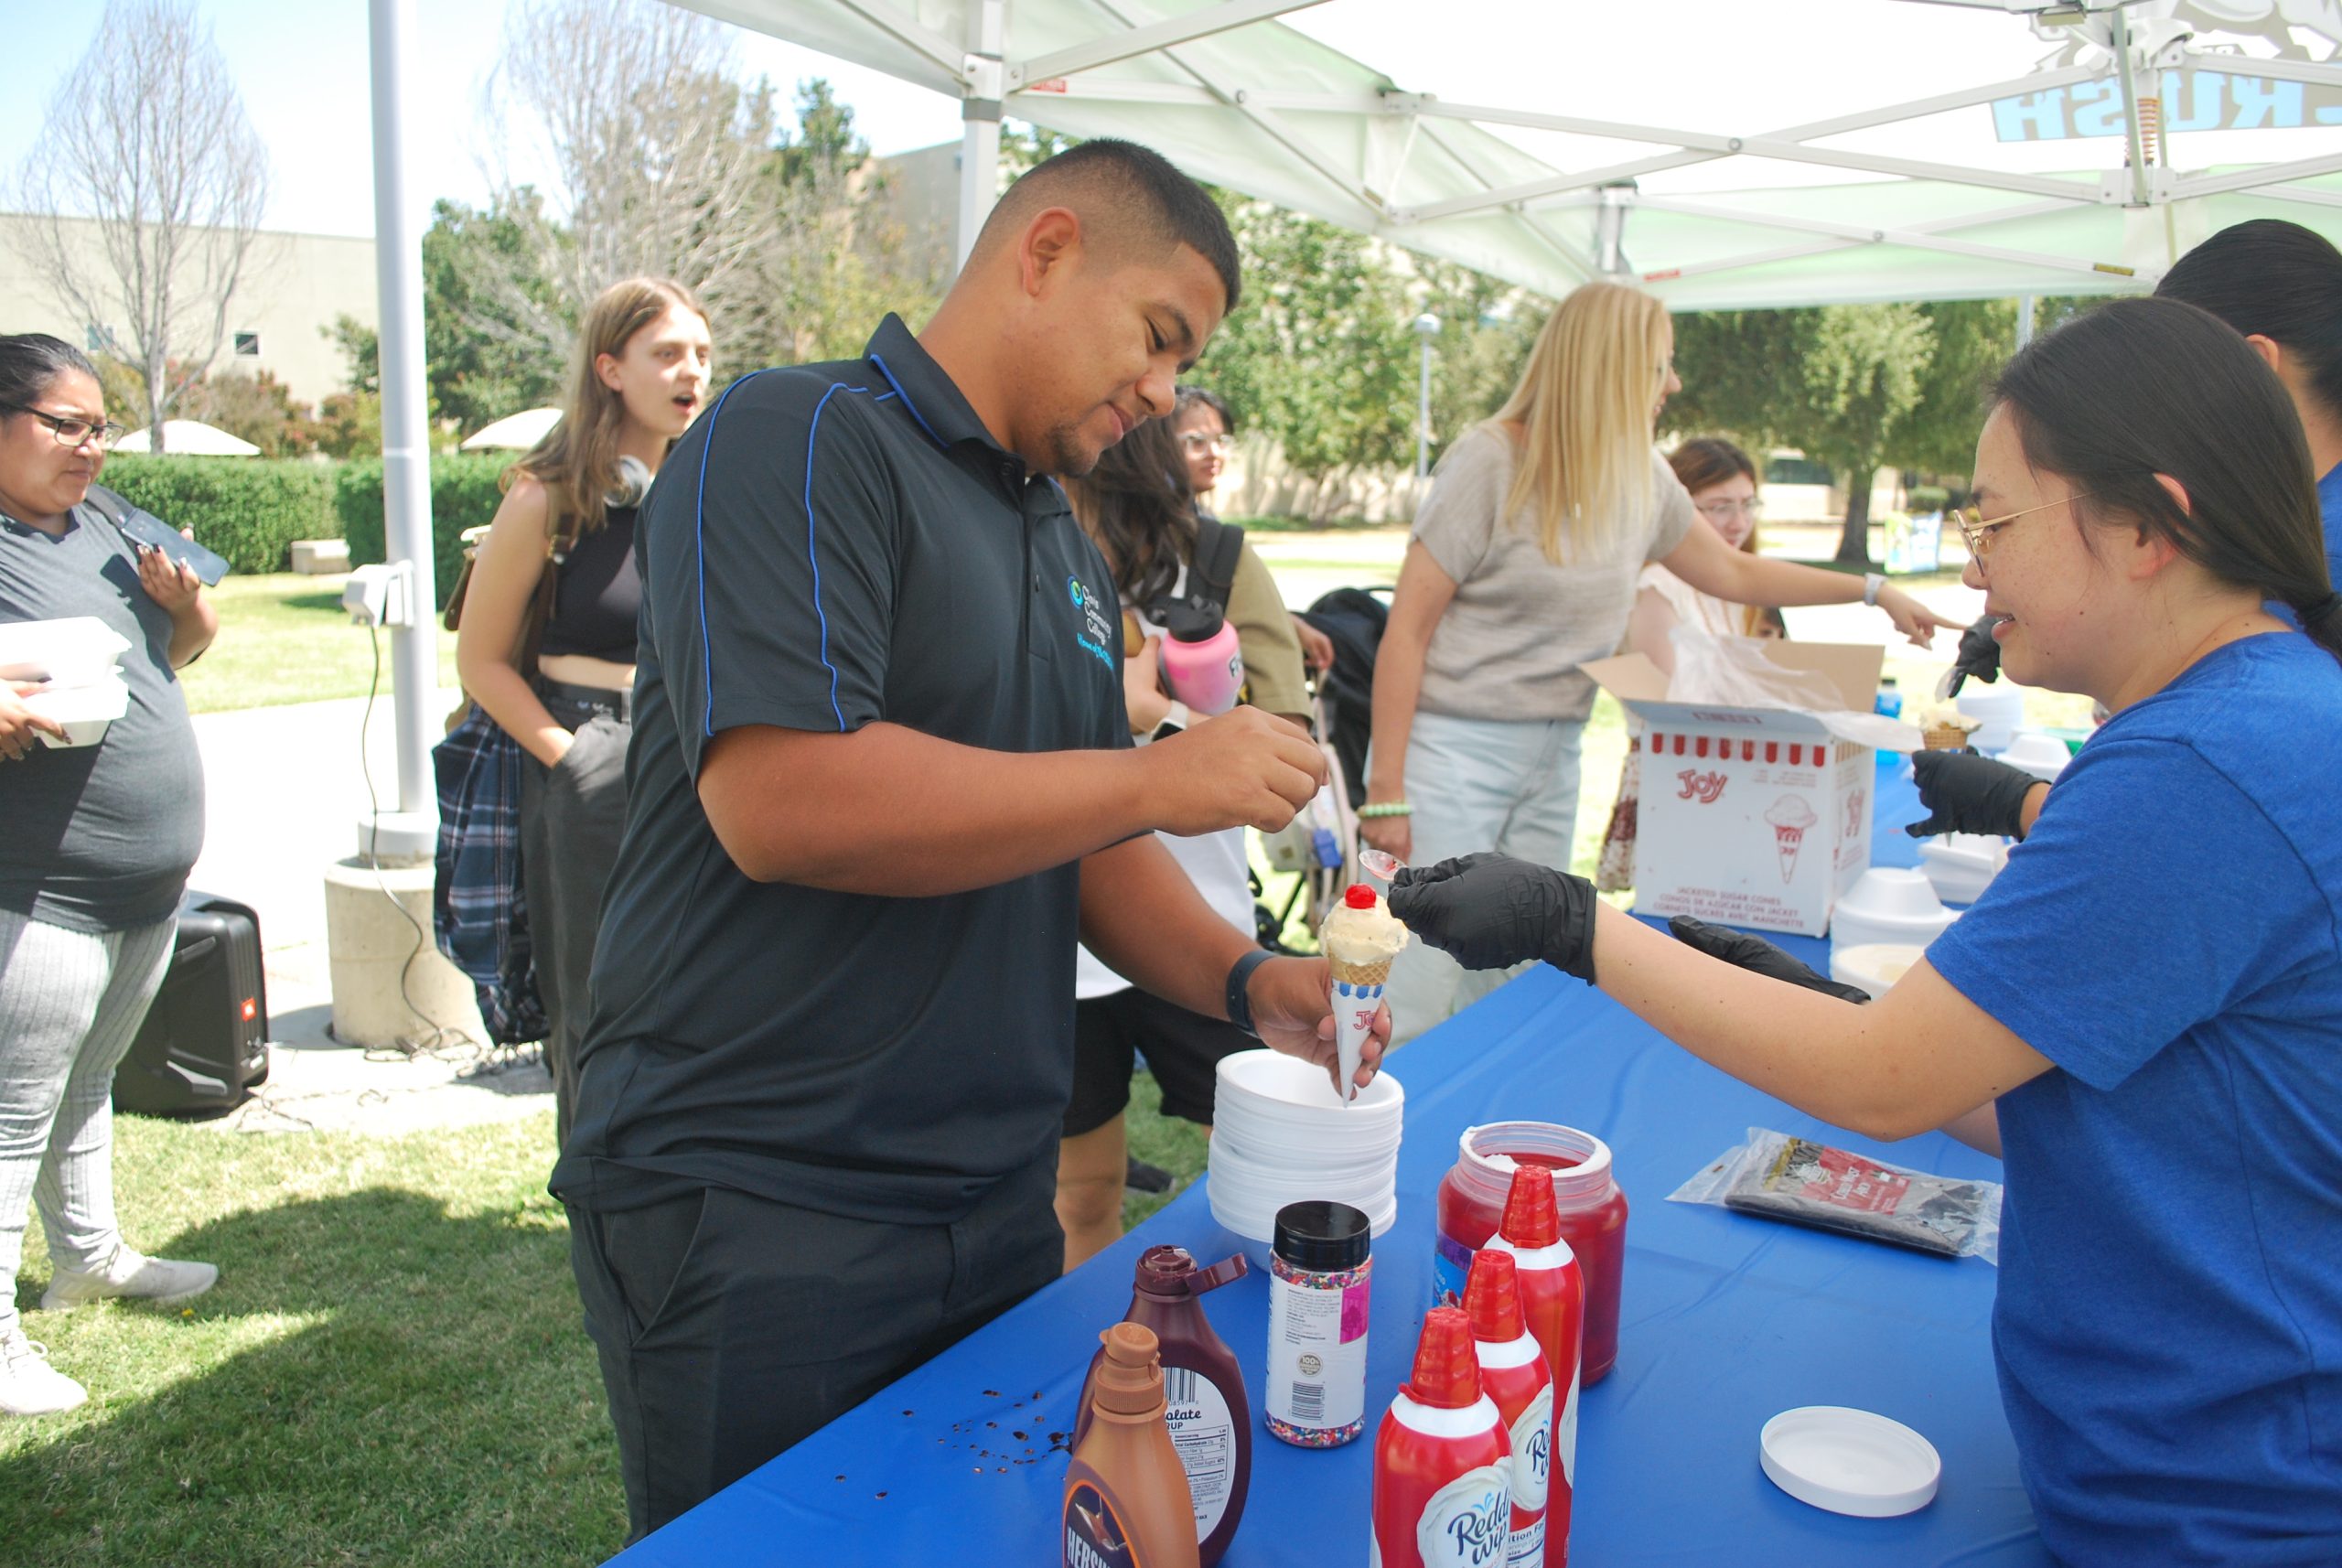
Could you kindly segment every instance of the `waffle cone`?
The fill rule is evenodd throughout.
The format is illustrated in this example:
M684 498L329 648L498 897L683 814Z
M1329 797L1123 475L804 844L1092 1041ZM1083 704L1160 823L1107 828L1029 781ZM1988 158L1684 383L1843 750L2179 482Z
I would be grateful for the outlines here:
M1392 960L1388 958L1370 962L1354 962L1337 958L1329 958L1331 975L1336 982L1362 986L1379 984L1386 982L1392 966Z
M1960 750L1967 747L1970 732L1957 725L1932 725L1924 730L1924 748L1931 750Z

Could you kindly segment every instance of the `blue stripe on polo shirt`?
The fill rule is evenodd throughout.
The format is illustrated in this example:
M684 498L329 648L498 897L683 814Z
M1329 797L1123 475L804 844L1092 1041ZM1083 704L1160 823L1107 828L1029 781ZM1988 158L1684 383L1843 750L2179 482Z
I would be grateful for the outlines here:
M750 381L768 371L760 370L741 378L725 390L708 413L709 428L703 445L694 504L694 549L703 645L703 674L706 695L704 720L705 733L711 739L715 733L713 724L713 659L706 611L704 532L705 475L722 409L731 394Z
M868 389L834 381L823 393L810 421L803 499L808 520L807 548L812 576L812 598L820 632L820 660L830 676L832 706L841 733L847 731L837 696L839 673L829 658L826 614L822 606L821 575L816 547L817 526L812 498L814 465L819 423L829 401L840 391L867 395Z
M890 386L920 427L938 446L948 449L948 445L933 431L882 358L874 353L869 356L870 361L877 367Z

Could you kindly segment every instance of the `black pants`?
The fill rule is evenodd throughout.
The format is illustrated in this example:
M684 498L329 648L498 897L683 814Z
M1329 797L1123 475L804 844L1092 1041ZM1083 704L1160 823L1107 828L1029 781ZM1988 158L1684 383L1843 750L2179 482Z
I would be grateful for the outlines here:
M598 1355L620 1453L632 1543L796 1443L1059 1275L1064 1238L1053 1213L1054 1155L1003 1179L967 1218L952 1225L916 1226L849 1219L716 1187L638 1209L600 1214L571 1207L573 1267Z
M589 977L602 895L615 864L626 815L625 760L631 727L619 714L621 693L609 693L607 710L562 695L575 687L541 691L549 712L574 734L573 744L557 767L551 769L523 751L521 803L521 869L538 987L547 1019L545 1058L554 1084L558 1145L565 1144L575 1099L577 1048L590 1019Z

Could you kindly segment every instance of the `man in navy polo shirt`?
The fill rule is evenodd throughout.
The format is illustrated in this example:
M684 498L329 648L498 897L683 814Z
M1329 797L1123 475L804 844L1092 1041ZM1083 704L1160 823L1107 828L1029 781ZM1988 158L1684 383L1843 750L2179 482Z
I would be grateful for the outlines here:
M1132 751L1121 697L1119 617L1112 578L1050 476L1082 473L1141 420L1171 413L1175 386L1240 294L1235 244L1209 196L1145 148L1100 140L1043 163L1005 193L935 319L916 338L890 315L861 360L760 372L734 385L680 443L640 515L638 549L644 590L627 832L604 908L574 1128L551 1184L570 1208L575 1272L607 1386L635 1536L690 1508L1057 1275L1063 1251L1051 1202L1060 1117L1070 1090L1076 940L1153 992L1332 1065L1324 961L1270 958L1209 910L1152 834L1283 825L1325 780L1321 755L1299 728L1248 708Z

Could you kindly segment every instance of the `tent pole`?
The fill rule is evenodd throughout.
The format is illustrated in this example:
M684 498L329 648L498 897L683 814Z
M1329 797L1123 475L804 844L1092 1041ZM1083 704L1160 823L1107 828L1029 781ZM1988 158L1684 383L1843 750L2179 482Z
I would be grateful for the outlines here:
M998 194L1002 101L1004 86L1004 0L977 0L966 13L968 53L963 74L963 135L956 240L956 264L963 267Z
M2120 86L2123 102L2132 199L2131 206L2145 206L2152 201L2152 181L2146 164L2140 119L2139 100L2134 79L2134 65L2126 14L2119 5L2110 13L2111 40L2118 62Z
M396 738L398 811L361 822L361 851L388 859L428 858L435 844L435 795L431 776L432 713L437 677L427 416L424 362L421 255L403 135L409 42L414 30L414 0L370 0L371 98L386 555L393 570L404 573L404 615L390 620Z

